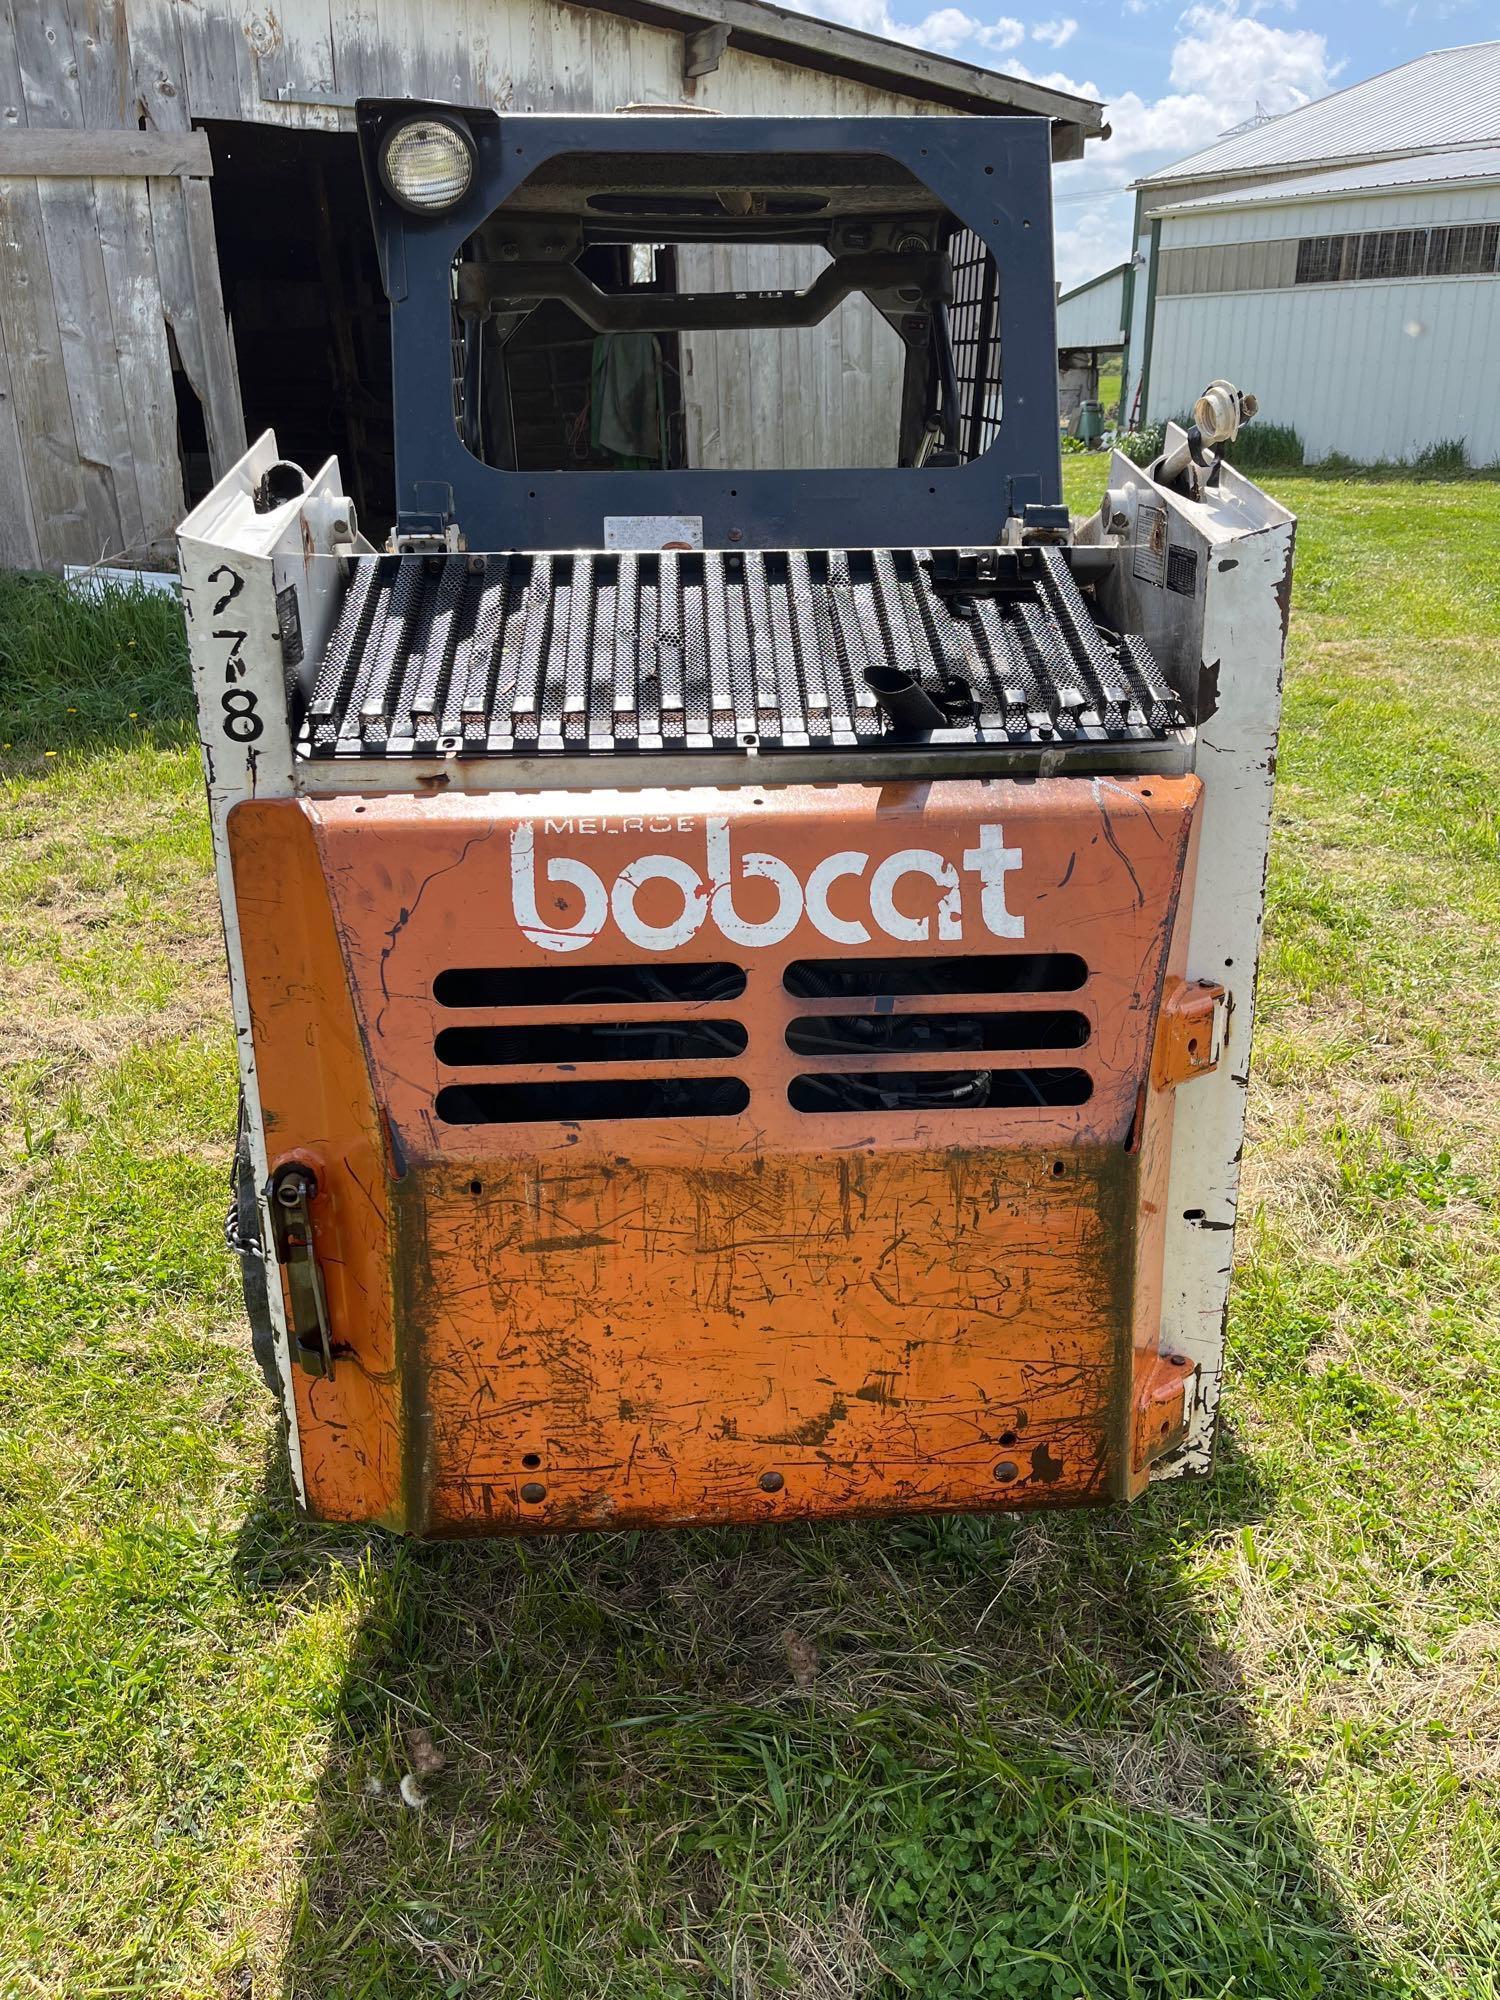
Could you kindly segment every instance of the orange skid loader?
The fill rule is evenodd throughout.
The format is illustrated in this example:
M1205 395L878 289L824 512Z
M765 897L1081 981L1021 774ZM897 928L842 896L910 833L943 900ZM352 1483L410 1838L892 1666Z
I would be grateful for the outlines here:
M1217 382L1147 470L1116 455L1099 513L1074 523L1059 502L1046 124L1029 118L841 120L530 118L371 102L358 111L393 333L397 496L383 550L363 534L334 461L308 474L264 436L183 525L181 558L239 1050L243 1112L232 1220L258 1357L284 1408L298 1497L310 1516L440 1535L1104 1503L1209 1464L1221 1365L1293 523L1217 453L1254 404ZM784 468L711 429L686 385L780 341L782 394L822 380L797 362L855 312L888 341L887 463ZM572 341L587 365L542 394L534 361ZM709 286L724 267L779 282Z

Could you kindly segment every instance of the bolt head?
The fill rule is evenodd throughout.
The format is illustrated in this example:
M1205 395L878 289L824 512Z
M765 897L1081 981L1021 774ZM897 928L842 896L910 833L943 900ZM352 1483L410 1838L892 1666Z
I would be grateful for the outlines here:
M530 1481L523 1484L520 1488L520 1497L523 1502L530 1504L538 1504L546 1498L546 1488L542 1483L535 1481Z
M1005 1460L995 1466L993 1476L997 1482L1006 1483L1014 1481L1019 1475L1019 1468L1013 1461Z
M762 1491L769 1493L775 1493L781 1491L784 1485L784 1477L779 1471L769 1470L760 1475L759 1485Z

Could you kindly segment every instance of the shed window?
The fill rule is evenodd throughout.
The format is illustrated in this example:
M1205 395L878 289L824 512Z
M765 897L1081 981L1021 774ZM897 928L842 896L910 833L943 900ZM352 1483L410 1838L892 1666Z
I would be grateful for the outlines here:
M1495 272L1500 254L1500 223L1477 224L1433 229L1430 233L1426 269L1432 275L1484 274Z
M1359 257L1356 275L1361 279L1404 278L1420 274L1425 262L1426 231L1408 230L1365 232L1359 239Z
M1352 233L1303 238L1298 241L1295 282L1300 285L1376 279L1396 280L1431 275L1494 274L1500 264L1500 223L1475 224Z
M1342 235L1302 238L1298 245L1296 284L1335 282L1343 275L1346 247L1352 239Z

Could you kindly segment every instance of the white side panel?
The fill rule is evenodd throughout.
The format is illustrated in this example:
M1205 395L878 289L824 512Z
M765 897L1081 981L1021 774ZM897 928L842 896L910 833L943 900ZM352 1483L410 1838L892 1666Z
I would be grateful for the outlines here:
M1069 298L1060 299L1057 310L1057 346L1061 349L1119 346L1123 338L1124 290L1125 273L1120 271Z
M1500 276L1393 281L1372 280L1253 293L1157 297L1150 377L1151 416L1155 419L1185 412L1206 381L1223 375L1256 393L1264 421L1295 426L1311 460L1338 451L1358 460L1408 457L1441 440L1463 438L1475 465L1500 458L1500 398L1493 387L1500 364Z
M1186 977L1224 985L1230 1008L1219 1067L1177 1089L1165 1234L1161 1352L1185 1352L1199 1367L1199 1389L1186 1443L1156 1476L1209 1469L1221 1379L1264 899L1294 524L1291 515L1226 466L1217 493L1200 505L1158 488L1120 454L1113 456L1109 486L1129 494L1133 526L1109 609L1127 630L1141 632L1198 715L1193 765L1204 786L1196 882L1189 926Z
M1122 378L1122 423L1126 429L1145 419L1137 410L1141 378L1146 356L1145 340L1150 279L1151 236L1149 222L1141 231L1134 246L1135 276L1129 325L1126 330L1127 344L1125 372Z
M326 585L331 564L310 555L333 518L347 518L349 504L339 496L338 464L331 460L312 481L308 494L260 515L251 498L261 474L278 459L274 435L265 433L190 515L179 532L179 562L211 824L215 869L223 914L234 1026L264 1246L273 1241L265 1191L269 1170L226 829L229 812L242 798L290 796L296 788L285 684L286 665L277 606L278 591L295 593L309 666L327 639ZM267 1287L294 1482L300 1503L305 1497L281 1285L273 1269Z

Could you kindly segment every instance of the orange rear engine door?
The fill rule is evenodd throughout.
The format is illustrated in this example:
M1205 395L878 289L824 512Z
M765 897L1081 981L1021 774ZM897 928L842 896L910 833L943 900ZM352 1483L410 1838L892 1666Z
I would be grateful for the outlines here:
M441 1534L1073 1503L1133 1495L1181 1431L1192 1371L1158 1349L1161 1235L1174 1079L1207 1061L1179 1017L1167 1043L1162 1000L1181 983L1198 780L1081 778L583 795L443 794L241 802L228 824L271 1170L300 1160L317 1178L311 1225L334 1341L331 1375L293 1371L304 1490L313 1515Z

